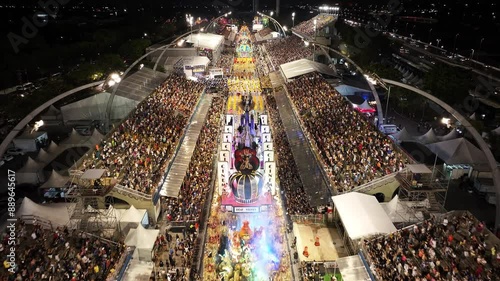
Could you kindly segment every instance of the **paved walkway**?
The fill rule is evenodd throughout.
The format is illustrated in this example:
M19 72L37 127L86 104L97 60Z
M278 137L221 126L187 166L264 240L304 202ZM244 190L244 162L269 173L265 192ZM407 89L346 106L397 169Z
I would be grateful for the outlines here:
M275 96L279 111L291 148L302 181L304 185L305 191L308 196L312 206L318 206L328 204L329 189L327 184L325 181L321 170L322 168L317 161L313 152L293 112L292 106L284 91L277 91Z
M190 122L182 140L182 142L173 162L171 167L168 171L167 177L161 188L160 195L164 196L177 198L187 170L193 154L201 129L205 122L206 117L212 101L212 95L204 94L201 98L201 100Z

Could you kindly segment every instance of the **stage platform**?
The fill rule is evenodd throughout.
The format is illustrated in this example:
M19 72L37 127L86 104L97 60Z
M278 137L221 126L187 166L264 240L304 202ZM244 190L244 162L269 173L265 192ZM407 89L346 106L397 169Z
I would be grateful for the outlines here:
M299 255L299 261L304 261L308 262L317 261L333 261L348 255L346 250L343 248L343 244L340 236L335 229L331 228L321 227L311 224L312 225L293 223L293 232L297 240L296 248ZM307 257L303 255L304 247L308 247L309 256ZM320 246L315 246L315 238L319 236Z

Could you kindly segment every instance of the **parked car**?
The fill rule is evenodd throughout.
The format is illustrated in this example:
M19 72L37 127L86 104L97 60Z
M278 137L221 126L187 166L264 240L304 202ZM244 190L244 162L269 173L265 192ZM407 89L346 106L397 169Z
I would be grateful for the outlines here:
M2 158L3 161L8 162L14 159L15 158L11 155L6 154L6 156L5 154Z
M12 149L8 149L6 153L8 155L23 155L25 154L24 151L18 148L10 148Z

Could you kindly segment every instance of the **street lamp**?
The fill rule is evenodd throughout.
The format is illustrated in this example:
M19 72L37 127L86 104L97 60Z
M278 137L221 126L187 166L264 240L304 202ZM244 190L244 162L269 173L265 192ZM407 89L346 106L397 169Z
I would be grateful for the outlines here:
M271 18L273 16L274 12L272 10L270 13Z
M439 44L441 40L442 39L436 39L437 43L437 47L439 48Z
M470 59L473 59L474 54L475 50L473 49L470 50L472 51L471 54Z
M478 50L477 58L479 61L479 53L481 49L482 44L485 38L483 37L480 41L479 47Z
M390 97L391 85L388 86L387 94L387 96L388 94L386 103L385 118L385 122L387 122L388 118L387 119L388 111L389 101Z
M455 36L454 40L453 51L453 57L457 56L456 55L456 44L457 38L459 35L459 34L458 32Z
M413 39L414 34L410 34L411 39Z
M293 12L292 15L292 28L294 25L295 12Z

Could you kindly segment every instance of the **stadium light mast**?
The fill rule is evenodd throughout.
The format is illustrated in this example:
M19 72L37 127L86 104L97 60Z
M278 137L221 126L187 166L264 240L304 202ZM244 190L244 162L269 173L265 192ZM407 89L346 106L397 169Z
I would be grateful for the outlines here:
M292 16L292 27L294 27L295 11L294 13L293 11Z
M276 0L276 15L279 16L280 10L280 0Z

